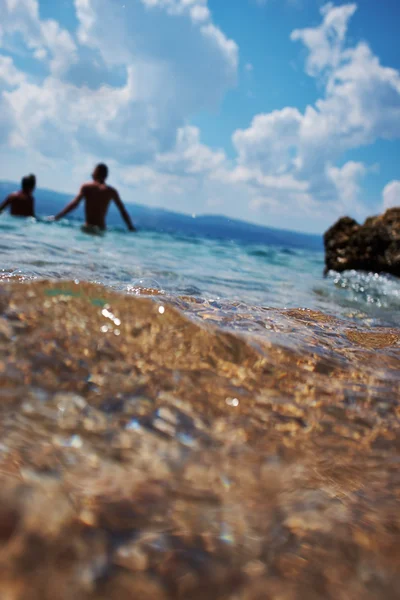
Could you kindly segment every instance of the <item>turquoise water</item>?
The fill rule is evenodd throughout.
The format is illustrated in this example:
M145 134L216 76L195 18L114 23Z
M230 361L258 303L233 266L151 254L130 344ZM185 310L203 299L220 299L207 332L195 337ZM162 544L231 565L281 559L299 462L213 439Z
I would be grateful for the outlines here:
M139 293L140 288L158 288L170 296L192 296L221 310L221 315L229 315L229 326L234 328L235 320L231 315L255 314L264 307L296 307L312 309L344 318L355 319L369 325L399 326L400 281L390 277L351 272L340 275L332 273L323 278L324 257L321 251L264 245L245 245L235 241L222 241L147 231L132 234L118 229L110 229L104 237L94 237L83 234L77 222L48 223L15 219L3 214L0 219L0 276L4 281L11 278L36 279L68 279L95 282L129 294Z

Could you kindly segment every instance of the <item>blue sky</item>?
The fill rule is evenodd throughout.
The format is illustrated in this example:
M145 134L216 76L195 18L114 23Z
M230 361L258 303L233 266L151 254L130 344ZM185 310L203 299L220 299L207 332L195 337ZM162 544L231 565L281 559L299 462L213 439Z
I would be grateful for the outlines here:
M35 171L41 186L74 194L98 160L110 163L110 182L119 188L126 202L144 203L190 213L218 213L263 224L319 233L344 213L359 219L400 203L400 57L398 37L400 6L396 0L327 3L319 0L83 0L0 0L0 179L17 180L27 171Z

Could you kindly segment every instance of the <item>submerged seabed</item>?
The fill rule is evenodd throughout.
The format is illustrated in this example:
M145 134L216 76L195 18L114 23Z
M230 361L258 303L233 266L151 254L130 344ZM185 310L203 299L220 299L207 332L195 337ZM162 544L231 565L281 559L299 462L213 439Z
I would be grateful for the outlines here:
M21 600L157 599L310 600L398 599L400 584L400 511L399 362L400 330L333 317L315 310L252 308L211 302L192 296L156 294L149 298L119 294L101 286L82 283L34 281L26 283L3 283L0 288L0 383L2 394L0 429L0 597Z

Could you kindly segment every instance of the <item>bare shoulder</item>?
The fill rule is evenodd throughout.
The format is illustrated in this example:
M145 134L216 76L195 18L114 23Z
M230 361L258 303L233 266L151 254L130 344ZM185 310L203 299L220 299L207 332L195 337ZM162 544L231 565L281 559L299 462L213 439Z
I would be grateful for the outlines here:
M114 198L119 198L119 196L118 192L115 188L111 186L107 186L108 192L109 190L110 197Z
M94 185L93 182L86 182L84 183L83 183L80 189L81 192L83 193L88 190L93 189Z

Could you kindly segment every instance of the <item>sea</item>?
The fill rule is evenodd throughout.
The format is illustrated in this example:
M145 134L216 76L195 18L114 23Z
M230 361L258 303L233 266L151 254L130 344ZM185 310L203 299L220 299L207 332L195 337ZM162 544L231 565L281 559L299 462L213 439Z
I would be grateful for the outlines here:
M322 237L251 225L221 217L186 216L129 204L138 232L127 232L114 212L105 235L83 234L81 213L57 223L44 220L61 207L61 200L45 205L37 220L0 215L0 598L100 600L110 599L309 600L396 600L400 593L400 280L387 275L351 271L325 274Z
M126 232L123 225L112 225L103 237L89 236L82 232L80 219L50 223L27 219L22 221L3 214L0 221L0 270L2 280L17 277L26 281L39 279L62 280L76 280L97 283L127 294L135 293L142 288L157 289L170 296L189 295L236 315L242 311L255 314L264 307L313 309L342 318L347 318L367 325L400 326L400 280L388 275L350 271L340 274L331 272L324 276L324 257L322 237L304 235L300 240L289 235L279 235L279 230L257 230L256 242L252 242L252 225L241 224L241 228L233 230L229 219L219 221L210 234L206 225L193 229L193 217L176 224L161 213L161 217L152 220L149 226L141 214L138 234ZM229 327L236 329L235 319L229 318Z

